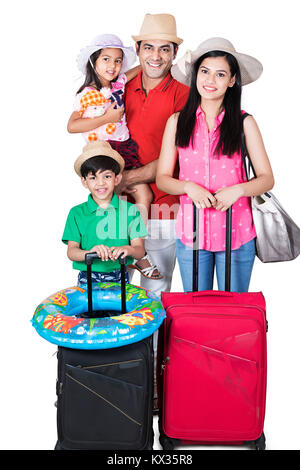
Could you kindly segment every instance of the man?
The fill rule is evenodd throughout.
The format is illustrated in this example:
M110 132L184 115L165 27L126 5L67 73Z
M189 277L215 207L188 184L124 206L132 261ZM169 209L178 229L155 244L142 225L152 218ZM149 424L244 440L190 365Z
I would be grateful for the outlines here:
M170 69L177 53L178 47L183 41L177 35L175 18L168 14L146 14L139 35L132 36L136 43L136 49L142 69L138 76L126 85L125 104L127 122L132 139L136 141L138 145L140 160L143 167L123 172L122 190L130 193L130 186L140 183L149 183L154 195L149 217L148 228L149 235L144 246L163 276L162 280L152 280L141 276L141 285L159 295L163 291L170 291L173 271L175 266L176 257L174 224L179 201L177 196L168 195L158 189L155 183L157 160L159 156L165 125L170 115L182 109L188 96L189 88L173 79L170 73Z

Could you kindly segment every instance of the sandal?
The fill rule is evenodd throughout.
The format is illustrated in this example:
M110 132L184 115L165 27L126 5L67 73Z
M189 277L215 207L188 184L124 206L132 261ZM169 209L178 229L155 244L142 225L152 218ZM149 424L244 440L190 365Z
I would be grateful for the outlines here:
M135 260L134 263L128 266L130 268L136 269L145 277L149 279L158 280L163 278L163 276L159 271L156 265L152 263L151 259L146 253L144 257L138 260Z

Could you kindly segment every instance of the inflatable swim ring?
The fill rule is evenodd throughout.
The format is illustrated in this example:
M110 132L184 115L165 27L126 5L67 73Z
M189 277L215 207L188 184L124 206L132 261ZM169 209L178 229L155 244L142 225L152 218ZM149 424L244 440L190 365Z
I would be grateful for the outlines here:
M93 289L93 307L95 311L115 311L116 315L99 318L84 318L88 303L87 290L80 287L71 287L60 291L44 300L36 309L31 321L38 334L49 342L74 349L103 349L121 346L139 341L153 334L159 327L165 317L165 312L159 299L152 293L146 289L129 284L126 285L126 303L127 313L121 315L121 287L119 283L107 282L98 284L97 288Z

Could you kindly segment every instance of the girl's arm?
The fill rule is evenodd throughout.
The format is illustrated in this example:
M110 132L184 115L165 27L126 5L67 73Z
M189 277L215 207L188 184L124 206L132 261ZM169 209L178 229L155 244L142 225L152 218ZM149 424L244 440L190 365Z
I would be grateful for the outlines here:
M173 177L175 167L177 159L177 149L175 141L178 117L178 113L174 114L168 119L165 130L162 143L161 151L158 163L156 179L156 183L159 189L169 194L176 195L186 194L191 198L198 208L210 207L215 201L214 196L204 188L197 184L189 181L181 181Z
M125 74L127 78L127 81L129 81L136 77L138 73L141 69L141 66L139 65L135 67L134 67L126 72Z
M255 119L251 116L247 116L244 121L244 127L247 149L256 174L256 178L252 178L249 182L241 183L227 188L219 189L216 194L217 203L214 205L217 210L225 211L229 207L241 197L247 197L260 195L269 190L274 186L274 179L270 163L266 152L261 134Z
M124 106L115 109L115 104L117 103L112 103L103 115L97 117L91 118L82 118L78 111L74 111L71 115L68 122L67 128L68 132L73 133L81 133L91 131L105 124L115 122L119 122L124 114Z
M174 172L177 159L177 148L175 144L175 140L178 116L178 113L171 115L166 124L166 125L162 141L162 145L157 167L156 180L157 187L168 194L179 195L186 193L185 188L185 181L180 181L173 177Z

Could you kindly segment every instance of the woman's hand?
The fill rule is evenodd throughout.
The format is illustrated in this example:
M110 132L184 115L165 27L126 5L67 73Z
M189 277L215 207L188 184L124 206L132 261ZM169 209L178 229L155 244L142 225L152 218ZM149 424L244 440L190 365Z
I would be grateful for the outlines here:
M240 185L236 185L232 186L223 188L217 190L215 194L215 201L216 201L213 205L214 208L222 212L226 211L229 207L233 205L239 198L243 196L243 190Z
M185 185L185 191L188 197L190 197L193 201L198 209L202 209L209 208L215 205L216 201L215 197L209 191L195 183L191 182L186 182Z

